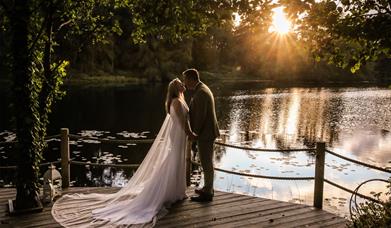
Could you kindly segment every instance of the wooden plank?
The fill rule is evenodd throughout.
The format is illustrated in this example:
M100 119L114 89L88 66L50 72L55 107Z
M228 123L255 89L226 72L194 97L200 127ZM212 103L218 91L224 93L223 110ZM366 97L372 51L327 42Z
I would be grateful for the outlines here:
M239 201L245 199L249 198L248 197L241 195L237 196L239 195L228 194L230 195L221 196L223 197L214 200L214 201L206 203L203 203L193 202L189 200L185 200L187 201L183 202L183 205L176 205L172 207L170 211L172 211L174 212L178 210L183 211L193 210L193 209L209 207L224 204L231 202Z
M163 217L159 224L163 225L166 224L171 223L176 224L183 221L188 221L189 218L196 219L202 218L206 216L204 215L210 216L216 211L221 210L225 208L231 210L232 210L233 207L237 207L244 204L249 204L258 202L253 199L249 198L248 198L225 204L221 204L219 205L196 208L196 209L184 212L180 211L178 211L174 213L169 217Z
M305 211L304 211L292 214L282 217L278 217L272 218L272 222L269 223L269 227L275 227L288 226L293 223L298 223L298 225L302 223L300 222L303 220L307 222L310 220L313 222L316 221L317 218L322 217L326 214L321 214L317 211L311 210L307 210Z
M213 207L215 211L219 206L227 207L234 203L243 203L243 200L247 200L251 199L251 198L244 196L234 196L230 195L229 197L222 199L218 201L214 201L207 203L200 203L189 201L188 202L188 207L183 207L173 208L167 216L163 217L162 221L163 220L176 216L189 214L194 215L194 213L201 210L205 210L205 208L208 208Z
M6 195L0 198L0 203L1 203L4 204L2 203L7 203L9 199L14 200L16 199L16 195Z
M187 211L192 210L196 208L201 208L216 205L223 204L227 202L235 201L236 200L246 198L241 196L239 198L232 195L233 194L227 194L229 195L224 195L218 198L211 202L205 203L200 203L194 202L190 200L185 200L181 202L179 202L173 205L172 206L169 210L171 211L169 212L183 211Z
M278 223L278 226L284 225L282 226L289 228L289 227L293 227L306 226L304 227L318 226L322 225L322 223L329 220L333 220L336 216L328 213L317 213L319 214L314 214L314 216L309 217L305 217L301 219L296 219L286 220L282 222ZM269 226L272 227L276 227L274 226Z
M64 227L57 223L55 224L47 224L46 223L45 228L59 228L62 227L60 228ZM42 228L42 226L32 226L38 228Z
M40 220L42 221L31 223L22 223L24 224L16 223L15 225L16 227L31 228L41 228L51 226L60 225L54 220Z
M202 223L202 225L209 226L225 225L234 222L241 221L252 218L262 216L270 215L274 213L281 213L286 211L299 209L305 207L305 205L298 205L300 204L294 205L296 204L284 205L275 204L271 207L267 208L259 208L261 209L256 208L255 207L253 211L245 211L245 213L239 213L236 215L228 215L228 217L225 213L224 216L211 221L206 223Z
M322 223L322 226L327 227L338 227L342 225L346 227L346 224L348 224L348 220L345 219L341 217L337 217L337 219L327 221Z
M323 226L322 224L322 227L339 228L346 228L348 223L346 222L344 223L340 223L329 226Z
M10 199L15 199L16 197L16 193L8 193L6 194L2 194L0 197L0 201L4 201Z
M157 222L157 227L178 227L182 226L189 227L233 227L242 226L267 227L271 226L280 227L295 227L300 226L307 227L320 226L341 227L346 224L346 220L330 213L314 209L306 205L294 204L286 202L272 200L224 192L216 191L213 202L204 203L200 203L187 200L181 201L173 205L169 210L170 213ZM0 189L0 203L4 202L0 207L0 220L2 225L9 223L7 226L12 227L62 227L52 218L51 211L52 204L45 205L43 212L34 214L24 215L9 218L5 204L10 197L15 199L16 189ZM63 190L63 195L70 193L102 193L109 194L117 192L121 188L83 187L74 187ZM194 188L190 188L185 192L189 195L193 195Z
M311 209L313 208L307 207L300 211L300 210L289 212L284 214L284 216L280 215L269 216L271 217L267 219L269 220L267 221L262 221L261 223L257 220L255 224L264 224L269 226L267 227L283 227L292 222L314 217L319 215L323 216L324 215L319 213L321 212Z
M81 187L77 187L75 188L69 188L64 191L63 192L63 196L64 194L75 193L86 193L84 194L93 193L114 193L120 190L120 188L104 187L85 187L87 188Z
M316 222L309 221L305 223L304 222L306 221L303 221L302 225L297 224L299 225L297 226L324 226L324 224L329 223L335 225L343 223L345 226L347 221L341 218L336 215L329 213L327 213L321 217L316 219Z
M13 224L18 225L23 227L28 225L31 224L38 223L44 221L48 221L52 223L56 223L52 216L47 215L45 216L40 216L35 218L29 217L31 218L17 219L9 219L5 220L7 221L11 224Z
M0 199L0 203L3 204L8 202L8 200L12 199L10 200L14 200L16 199L16 195L4 195L6 196L2 196Z
M9 221L16 224L24 225L26 224L38 222L46 220L51 221L55 221L51 214L51 211L47 211L46 213L40 213L35 215L31 214L31 216L19 217L10 217Z
M256 211L268 210L271 208L281 207L283 205L289 205L284 202L277 202L269 200L260 202L250 198L247 200L254 200L251 202L241 201L234 205L231 204L225 207L215 207L207 208L199 213L191 213L186 216L181 216L180 214L176 214L176 218L172 221L167 221L171 223L169 224L184 225L188 226L190 225L194 225L198 223L204 223L210 221L215 221L221 219L225 217L239 216L248 213L253 213ZM162 222L162 224L166 224L168 222Z
M10 192L16 192L16 189L14 188L0 188L0 193L2 193L5 192L3 193Z
M258 215L257 213L266 209L261 209L252 207L250 208L241 208L241 210L233 211L217 212L214 214L207 215L202 218L196 218L198 219L191 218L186 221L182 223L176 223L177 225L184 226L194 226L198 227L198 226L202 227L207 226L214 226L215 228L216 224L219 224L223 226L221 227L226 227L228 225L233 221L242 221L246 216L257 217ZM271 207L265 210L269 210L272 208L280 208L278 209L284 208L277 205L271 205ZM172 223L170 227L175 227Z
M15 199L16 197L16 193L8 193L6 194L2 194L0 195L0 199L1 203L3 201L5 201L9 199Z
M231 227L246 226L251 225L262 226L266 226L268 227L274 224L274 220L278 218L284 217L289 217L293 216L295 217L301 214L311 213L314 210L310 207L307 206L302 208L296 209L294 209L286 211L274 213L269 215L259 216L241 221L233 222L228 225L226 224L223 226L216 226L219 227L224 227L224 226Z

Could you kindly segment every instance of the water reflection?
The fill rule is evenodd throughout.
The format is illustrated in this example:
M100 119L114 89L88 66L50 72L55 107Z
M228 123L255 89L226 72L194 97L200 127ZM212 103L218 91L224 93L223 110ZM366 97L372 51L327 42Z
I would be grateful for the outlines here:
M292 88L286 89L268 88L255 91L236 91L233 95L219 98L219 106L228 108L222 112L229 116L223 116L221 127L227 131L223 141L253 147L276 149L303 148L313 148L318 141L325 141L328 148L340 154L379 166L386 167L391 165L391 137L389 133L391 114L391 91L387 89L373 88L346 88L342 89L324 88ZM229 148L219 148L218 152L225 154L217 159L218 167L239 172L276 176L314 176L314 156L310 153L270 153L252 152ZM264 179L242 177L218 172L215 185L218 189L259 196L312 205L313 197L313 181L279 181ZM326 178L353 190L358 184L368 179L375 178L387 179L390 175L358 166L330 155L326 155ZM341 215L347 215L348 211L347 199L351 198L350 194L326 184L325 189L325 208ZM371 184L364 193L385 191L385 185Z
M380 157L371 159L375 162L382 162L383 167L391 157L391 146L388 142L391 116L391 90L375 88L361 89L296 88L284 89L269 88L258 91L253 95L241 95L247 92L240 91L230 97L220 97L219 104L225 109L224 113L229 116L222 116L226 121L222 121L221 127L228 130L227 142L244 142L249 141L249 137L256 135L251 141L251 145L256 147L285 149L289 148L314 147L317 141L325 141L329 147L342 148L347 152L351 151L355 156L359 156L365 151L370 152L371 156ZM377 110L381 110L380 114Z
M391 165L391 90L376 87L370 88L259 88L255 85L245 86L216 84L211 86L216 96L217 113L223 142L252 147L276 149L301 148L313 148L318 141L324 141L331 150L343 155L379 166L385 167ZM147 87L145 88L112 88L101 90L81 89L73 88L58 107L52 118L52 123L49 130L50 134L57 134L60 127L69 127L71 132L87 136L96 136L109 139L154 138L165 116L163 105L165 87ZM288 153L263 153L216 146L216 166L226 169L241 172L275 176L314 176L314 155L308 152ZM312 204L313 188L313 181L281 181L253 178L247 178L216 171L215 185L217 189L300 203ZM72 159L79 161L103 163L140 163L151 145L141 144L111 145L100 143L94 140L77 140L72 142L71 149ZM389 178L386 174L361 167L330 155L326 155L326 178L353 190L362 181L372 178ZM75 185L124 185L132 174L132 170L112 169L76 165L71 168L71 177ZM346 199L351 195L327 184L325 186L326 209L342 213L347 212ZM0 146L0 165L6 165L15 160L15 154L10 146ZM10 128L5 118L0 118L0 141L9 141L15 137ZM43 154L47 162L59 159L59 142L54 140L49 143L50 149ZM0 182L9 183L14 179L14 171L2 171ZM1 116L10 116L7 110L7 99L0 99ZM384 191L384 185L372 184L366 191ZM201 178L198 172L192 179L196 184Z

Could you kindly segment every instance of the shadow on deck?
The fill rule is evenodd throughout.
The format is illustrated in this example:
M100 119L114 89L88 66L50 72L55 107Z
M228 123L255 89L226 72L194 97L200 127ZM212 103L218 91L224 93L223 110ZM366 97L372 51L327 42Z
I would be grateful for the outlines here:
M209 203L197 203L189 200L185 200L176 204L169 210L170 213L157 222L156 227L229 227L292 227L346 227L347 220L330 213L302 204L295 204L279 201L224 192L216 191L215 196L213 201ZM51 205L46 205L42 213L38 213L11 217L8 215L7 200L15 198L16 190L13 188L0 188L0 228L13 227L61 227L53 218L51 214ZM112 193L118 191L120 188L86 187L73 187L64 191L64 193ZM189 189L188 195L193 195L191 188Z

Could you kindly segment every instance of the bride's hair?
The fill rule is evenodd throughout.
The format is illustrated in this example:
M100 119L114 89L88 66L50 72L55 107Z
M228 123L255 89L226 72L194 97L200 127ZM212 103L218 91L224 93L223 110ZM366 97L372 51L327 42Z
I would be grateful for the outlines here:
M166 100L165 104L166 112L168 115L170 112L170 107L171 103L174 98L178 98L179 97L179 93L178 86L176 84L179 80L180 79L176 78L172 80L168 85Z

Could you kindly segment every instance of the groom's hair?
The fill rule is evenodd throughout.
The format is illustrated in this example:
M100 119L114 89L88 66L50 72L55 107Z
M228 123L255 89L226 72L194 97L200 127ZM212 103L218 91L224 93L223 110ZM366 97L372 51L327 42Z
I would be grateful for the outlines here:
M200 81L199 73L196 69L192 68L193 69L188 69L186 70L181 74L185 75L183 76L191 80L199 82L197 81Z

